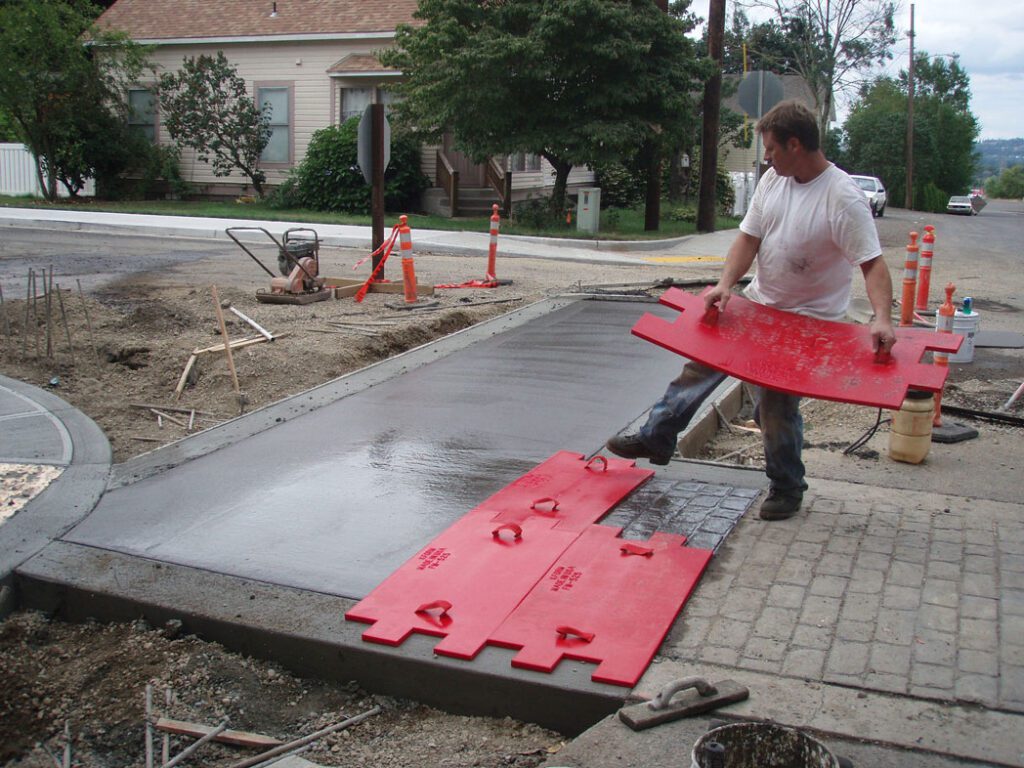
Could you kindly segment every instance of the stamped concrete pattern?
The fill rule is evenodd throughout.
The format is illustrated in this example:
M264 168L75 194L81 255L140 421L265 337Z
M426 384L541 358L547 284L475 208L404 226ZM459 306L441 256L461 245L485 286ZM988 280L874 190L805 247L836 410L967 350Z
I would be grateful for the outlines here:
M804 512L790 521L766 523L748 515L720 549L686 611L667 656L928 699L967 702L1024 713L1024 522L1013 505L978 500L964 508L964 499L924 493L867 488L852 493L848 484L817 480L806 497Z

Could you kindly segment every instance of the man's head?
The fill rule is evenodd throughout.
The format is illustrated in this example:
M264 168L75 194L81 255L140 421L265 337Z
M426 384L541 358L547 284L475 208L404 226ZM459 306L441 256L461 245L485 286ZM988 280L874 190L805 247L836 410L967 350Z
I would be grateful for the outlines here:
M799 180L809 172L820 168L825 161L820 152L819 131L815 114L800 102L789 100L778 103L758 121L756 128L763 138L766 158L780 176L795 176Z

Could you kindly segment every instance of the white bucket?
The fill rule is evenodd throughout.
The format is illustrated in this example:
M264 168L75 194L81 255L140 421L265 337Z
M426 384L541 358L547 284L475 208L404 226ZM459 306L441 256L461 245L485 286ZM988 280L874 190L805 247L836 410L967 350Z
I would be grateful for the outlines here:
M975 338L980 322L980 313L976 312L967 313L957 310L953 319L953 333L963 335L964 339L958 352L948 356L948 363L968 363L973 361L975 346Z
M725 759L724 764L730 768L766 768L770 766L784 766L788 768L839 768L840 761L825 745L799 730L769 722L743 722L720 726L709 731L697 740L691 753L691 768L713 768L714 758L710 758L706 750L710 741L719 744L724 750Z

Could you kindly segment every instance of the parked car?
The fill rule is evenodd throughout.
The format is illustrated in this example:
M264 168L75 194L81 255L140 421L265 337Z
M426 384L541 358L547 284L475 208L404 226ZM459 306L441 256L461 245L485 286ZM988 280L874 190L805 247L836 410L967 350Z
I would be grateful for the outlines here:
M947 212L952 214L967 215L976 215L977 213L970 197L966 196L952 196L947 203Z
M887 201L887 193L880 179L872 176L852 175L850 176L864 192L871 208L872 214L876 217L883 217Z

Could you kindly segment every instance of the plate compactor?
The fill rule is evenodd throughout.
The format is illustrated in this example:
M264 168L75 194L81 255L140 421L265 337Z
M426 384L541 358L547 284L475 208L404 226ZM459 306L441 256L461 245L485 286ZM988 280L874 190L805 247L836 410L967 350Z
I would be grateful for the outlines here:
M280 243L269 231L261 227L229 227L225 233L271 277L270 290L261 289L256 292L256 300L261 303L294 304L308 304L333 297L333 290L324 287L324 278L319 276L319 240L316 232L309 228L293 228L286 230ZM277 265L281 276L277 275L270 269L235 235L241 232L262 232L277 248ZM296 237L297 233L309 233L313 237Z

